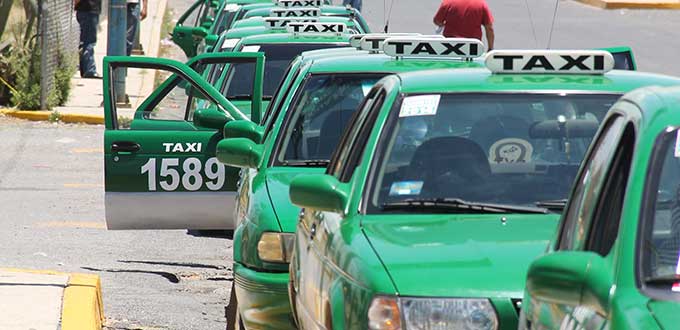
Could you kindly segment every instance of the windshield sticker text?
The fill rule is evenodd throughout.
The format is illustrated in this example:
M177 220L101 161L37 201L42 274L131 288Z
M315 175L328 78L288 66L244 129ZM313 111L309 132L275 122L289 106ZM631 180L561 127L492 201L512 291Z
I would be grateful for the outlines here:
M390 196L413 195L418 195L421 193L423 185L423 181L403 181L399 182L394 182L391 186L389 194Z
M526 140L514 138L505 138L507 139L502 139L496 142L490 147L489 156L489 160L493 163L499 164L514 163L525 163L530 162L533 152L533 146Z
M441 96L439 95L421 95L419 96L411 96L404 99L400 110L399 117L423 116L430 115L436 115L440 100Z

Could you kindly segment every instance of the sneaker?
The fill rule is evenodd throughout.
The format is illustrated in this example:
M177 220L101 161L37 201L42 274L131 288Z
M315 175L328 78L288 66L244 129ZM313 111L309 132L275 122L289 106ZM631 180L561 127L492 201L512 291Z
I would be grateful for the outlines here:
M89 79L102 79L102 78L97 72L89 74L81 75L82 78Z

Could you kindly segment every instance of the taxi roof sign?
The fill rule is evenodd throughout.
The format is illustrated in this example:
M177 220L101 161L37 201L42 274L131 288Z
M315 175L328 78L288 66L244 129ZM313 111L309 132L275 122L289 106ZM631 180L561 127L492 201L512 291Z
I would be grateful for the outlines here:
M468 59L480 57L484 53L485 48L482 42L476 39L468 38L440 38L431 36L425 37L398 37L386 39L383 44L383 50L386 55L401 58L408 58L412 57L419 58L461 58Z
M321 9L314 7L294 7L290 8L277 8L271 9L270 14L271 17L282 17L286 18L295 17L303 17L310 18L317 17L321 16Z
M382 52L383 43L386 39L396 37L411 37L420 36L420 33L373 33L371 34L364 34L359 37L358 38L354 36L350 37L350 45L360 50L368 51L373 53ZM354 38L354 44L352 43Z
M285 30L290 23L309 23L318 22L318 18L313 18L291 17L286 18L280 17L267 17L264 19L266 28L272 30Z
M603 74L613 69L615 63L614 58L611 53L601 50L495 50L488 53L485 60L486 67L493 73L552 74Z
M277 5L281 7L321 7L323 4L323 0L278 0Z
M348 31L347 25L343 23L310 22L291 22L287 24L287 29L289 33L298 34L330 34L337 35L345 33Z

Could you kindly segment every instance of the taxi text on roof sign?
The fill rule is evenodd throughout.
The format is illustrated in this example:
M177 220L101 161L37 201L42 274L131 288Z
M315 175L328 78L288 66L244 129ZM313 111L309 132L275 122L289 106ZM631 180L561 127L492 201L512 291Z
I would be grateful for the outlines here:
M485 50L484 46L481 41L476 39L464 38L438 38L428 37L424 38L412 37L410 38L389 38L383 42L383 47L384 53L389 56L398 57L419 57L442 58L475 58L481 56Z
M288 33L323 34L340 34L345 33L348 29L345 23L317 23L295 22L290 22L287 27Z
M323 5L323 0L280 0L277 2L278 6L285 7L319 7Z
M294 23L292 22L301 23L311 23L319 21L317 18L310 18L292 17L286 18L272 17L268 17L264 19L265 23L265 27L268 29L280 29L285 30L289 23Z
M320 17L321 13L319 8L311 7L295 7L293 8L276 8L271 10L271 16L274 17Z
M421 35L417 33L396 33L392 34L388 33L376 33L374 34L365 34L360 37L356 38L354 36L350 37L350 45L358 49L376 53L378 52L382 52L383 48L383 43L386 39L390 38L399 37L415 37Z
M614 69L614 58L609 52L600 50L495 50L488 53L485 62L487 68L494 73L534 73L541 74L545 73L562 74L602 74Z

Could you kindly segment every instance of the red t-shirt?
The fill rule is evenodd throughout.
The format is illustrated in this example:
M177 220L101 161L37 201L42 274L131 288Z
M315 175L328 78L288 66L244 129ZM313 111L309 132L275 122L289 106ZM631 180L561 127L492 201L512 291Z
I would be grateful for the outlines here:
M482 36L481 26L493 23L493 17L485 0L443 0L438 11L435 16L435 21L440 22L444 22L444 27L443 36L450 37L475 38L481 40Z

